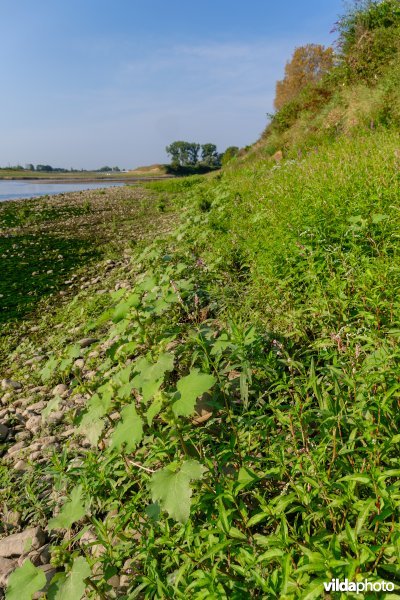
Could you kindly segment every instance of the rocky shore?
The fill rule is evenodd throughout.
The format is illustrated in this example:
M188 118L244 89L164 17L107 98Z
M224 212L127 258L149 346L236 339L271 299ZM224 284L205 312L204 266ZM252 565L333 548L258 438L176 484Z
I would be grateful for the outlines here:
M58 513L65 500L65 490L57 488L52 472L58 459L63 460L63 453L67 452L71 467L81 462L91 445L83 436L76 436L74 420L91 397L90 386L112 342L85 334L87 322L75 314L68 324L68 314L63 314L63 306L75 305L73 299L79 297L82 303L103 304L103 299L130 289L132 274L132 248L169 230L174 215L159 210L151 195L143 189L113 188L105 195L97 191L51 197L44 201L28 201L24 204L35 217L27 222L16 222L21 204L8 202L7 210L0 211L0 241L9 238L20 241L21 236L36 235L39 247L48 235L70 240L72 253L76 241L84 239L93 246L101 247L104 256L111 255L115 257L79 264L65 277L64 268L48 273L52 286L60 273L61 279L48 295L44 294L34 303L34 310L20 322L8 322L2 337L4 359L0 368L0 475L2 491L0 495L0 594L5 591L10 575L28 560L43 572L48 585L60 567L51 560L51 546L69 539L70 531L50 531L48 525L49 517ZM62 352L66 344L72 344L76 350L71 366L71 376L49 385L43 384L43 368L54 353ZM105 549L89 527L78 543L90 557L101 554ZM124 590L124 568L110 579L112 589ZM80 208L89 204L91 209L82 214ZM7 219L12 221L12 208L16 219L7 225ZM33 598L42 597L46 587ZM116 420L121 416L116 412L111 418ZM80 390L86 388L86 393L77 392L77 383ZM10 259L3 256L3 262Z

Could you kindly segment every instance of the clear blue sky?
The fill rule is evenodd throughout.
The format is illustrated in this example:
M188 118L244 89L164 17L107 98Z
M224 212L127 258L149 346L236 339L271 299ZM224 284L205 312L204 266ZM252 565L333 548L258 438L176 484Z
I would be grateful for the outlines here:
M0 108L0 165L34 163L80 168L93 168L105 165L128 167L166 161L165 146L176 139L216 143L220 152L230 145L244 146L255 141L265 126L267 112L271 112L276 80L282 77L285 64L295 47L307 43L332 44L335 36L329 32L343 9L342 0L203 0L196 2L176 0L17 0L9 3L3 0L0 23L0 51L2 58Z

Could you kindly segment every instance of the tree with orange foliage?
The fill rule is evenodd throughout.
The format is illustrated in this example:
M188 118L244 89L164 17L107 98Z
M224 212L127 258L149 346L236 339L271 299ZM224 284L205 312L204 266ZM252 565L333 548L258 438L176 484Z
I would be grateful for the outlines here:
M307 85L316 83L333 67L334 61L334 54L332 48L316 44L307 44L307 45L296 48L291 60L286 64L284 79L276 83L276 95L274 103L275 108L279 110L286 104L297 96Z

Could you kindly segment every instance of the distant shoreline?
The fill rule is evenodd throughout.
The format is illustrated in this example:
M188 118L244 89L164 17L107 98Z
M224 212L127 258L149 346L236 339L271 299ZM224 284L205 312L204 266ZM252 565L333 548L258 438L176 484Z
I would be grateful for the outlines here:
M110 178L102 177L97 178L93 177L79 177L53 178L31 177L8 177L0 178L0 181L7 181L36 182L53 184L82 183L131 183L165 179L174 177L174 175L162 175L158 176L146 176L117 178L111 177Z

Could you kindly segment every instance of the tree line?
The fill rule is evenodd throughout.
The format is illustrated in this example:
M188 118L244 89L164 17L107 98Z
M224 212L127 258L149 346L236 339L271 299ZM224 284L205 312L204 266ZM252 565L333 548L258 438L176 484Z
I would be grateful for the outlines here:
M308 44L296 48L291 58L286 64L284 78L277 82L274 106L278 112L296 102L302 93L308 104L317 97L312 98L312 93L318 91L322 96L336 86L339 80L344 85L361 81L374 84L379 74L383 73L392 60L398 55L400 32L400 0L356 0L349 7L347 13L336 23L334 31L338 32L339 36L334 48L316 44ZM309 97L305 98L308 91Z
M235 146L230 147L223 153L219 153L215 144L211 143L200 144L195 142L179 141L175 141L166 147L166 152L171 158L171 163L168 169L173 172L184 173L206 172L219 168L239 153L239 148Z
M70 169L58 167L54 167L50 165L46 164L39 164L35 165L31 163L27 163L24 168L22 165L17 165L4 167L0 167L0 170L26 171L47 172L65 173L74 172L119 172L122 170L117 166L114 167L104 166L98 169L93 169L89 170L85 169L75 169L71 167Z

